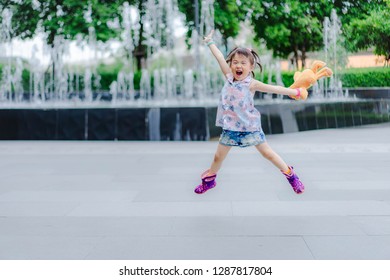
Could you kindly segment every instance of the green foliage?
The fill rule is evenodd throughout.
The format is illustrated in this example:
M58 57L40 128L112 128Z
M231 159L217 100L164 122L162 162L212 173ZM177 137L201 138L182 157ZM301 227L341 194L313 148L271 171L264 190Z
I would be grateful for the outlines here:
M350 69L346 70L342 75L342 79L343 87L351 88L362 87L390 87L390 68L384 68L372 68L354 69Z
M29 38L33 37L37 28L38 22L39 24L40 16L39 11L35 10L32 5L32 0L25 0L18 4L16 4L10 1L6 1L9 2L3 6L3 9L8 8L12 11L13 15L12 20L12 28L13 32L12 37L19 37L23 39L25 38ZM0 18L1 20L1 13Z
M367 49L370 47L375 47L374 53L378 55L384 55L388 65L390 65L390 17L390 1L387 1L387 5L379 9L373 10L365 19L353 19L350 24L346 28L346 32L348 39L348 46L350 50L354 51Z
M79 34L86 37L89 33L89 28L94 27L97 40L105 41L118 35L115 30L110 29L107 24L108 21L112 20L116 17L120 17L119 8L126 0L94 0L86 1L64 0L60 1L54 0L40 1L40 6L34 6L31 0L25 0L18 2L9 1L7 7L11 9L13 13L13 24L14 37L29 38L34 35L39 23L47 36L47 43L52 46L55 35L62 35L68 39L73 39ZM89 19L85 16L89 8L91 9L92 17ZM136 1L126 1L132 3Z
M276 1L272 0L261 1L262 12L254 12L250 18L258 39L264 39L269 49L273 50L274 56L286 58L290 55L294 58L297 67L300 53L302 54L302 61L304 67L307 51L317 51L323 48L322 24L325 18L330 16L332 9L336 10L338 15L341 16L341 21L345 24L356 18L362 18L373 10L384 6L383 0L360 1L361 0L341 1L318 0L320 1L304 0L299 1L295 0L280 0Z
M123 63L119 61L115 62L117 63L109 64L100 64L97 68L97 72L100 74L108 74L113 75L111 74L117 75L122 68L123 67Z
M376 68L360 68L346 69L341 75L343 87L347 88L370 87L390 87L390 68L382 67ZM97 70L101 78L100 82L101 86L101 90L108 90L112 82L117 80L118 74L123 65L119 62L111 65L100 65ZM293 82L293 78L294 72L288 71L284 71L282 74L282 81L286 87L290 86ZM29 70L24 70L22 75L23 79L23 87L26 91L29 89L30 81L29 83L30 75ZM141 71L137 71L134 75L134 89L140 89ZM256 73L256 79L268 83L268 72L262 73L264 74ZM0 64L0 76L1 76L3 65ZM273 84L275 80L273 76Z
M104 64L99 65L97 71L101 78L100 81L101 89L104 90L109 90L110 86L112 82L117 80L118 73L121 71L123 64L120 62L117 63L109 65L102 65ZM140 89L141 71L136 71L134 74L134 87L136 90Z
M287 87L294 83L293 75L294 77L294 72L290 72L290 71L288 72L284 72L282 76L282 80L285 86Z
M28 70L24 69L23 68L22 75L22 85L24 89L28 89L30 85L30 72Z
M371 46L375 46L375 53L385 55L390 62L389 38L390 34L390 0L370 0L366 1L356 0L343 1L339 0L299 0L247 0L243 1L229 0L215 0L214 5L214 11L215 27L219 29L224 39L237 36L242 21L249 19L253 27L258 42L265 41L268 48L272 50L274 55L285 58L293 55L297 64L300 52L304 62L306 52L319 50L323 47L322 24L325 17L329 17L332 9L336 10L342 22L346 27L344 32L349 36L347 41L351 50L364 49ZM75 39L77 35L87 36L91 27L95 29L97 40L105 41L118 36L118 30L111 30L106 23L116 18L121 22L121 14L120 7L126 2L137 7L141 15L145 13L145 1L137 0L91 0L87 1L71 0L53 0L41 1L25 0L21 1L4 0L0 1L0 12L7 7L13 10L13 37L28 38L34 36L39 22L47 36L47 42L52 45L56 35L61 35L70 40ZM186 15L185 23L190 33L195 27L194 0L179 0L179 10ZM139 69L141 58L146 56L145 47L140 43L135 52ZM91 20L86 20L85 15L90 6L92 14ZM141 25L141 39L144 26ZM33 3L41 3L38 8ZM202 1L198 0L199 4L201 10Z
M303 61L305 60L306 52L319 49L322 45L322 32L321 19L317 18L311 11L311 1L262 1L264 13L253 13L251 20L258 38L263 38L266 42L268 48L273 50L274 56L279 57L286 58L292 53L295 58L295 62L297 66L299 56L298 52L301 52Z
M340 17L343 26L347 25L352 20L366 17L373 10L382 8L385 5L384 0L370 0L366 1L356 0L342 1L338 0L332 1L326 0L322 0L314 6L317 14L320 18L329 17L332 9L335 9L337 13Z
M377 67L379 68L357 68L347 69L341 74L341 78L343 87L347 88L370 87L390 87L390 68ZM282 71L282 81L286 87L290 86L294 82L293 78L294 72L288 71ZM268 84L268 73L264 72L263 74L256 74L256 79ZM272 77L272 82L275 83L276 82L274 77Z
M293 78L294 72L289 71L286 71L282 72L282 80L283 84L287 87L293 83L294 82ZM256 73L255 77L256 79L265 83L268 83L268 79L269 73L265 71L264 73L260 74ZM276 83L276 80L274 74L271 80L272 80L273 83Z
M215 28L220 31L225 41L230 37L236 37L240 30L240 23L246 19L248 14L252 13L253 10L259 12L263 10L258 0L252 0L240 1L240 3L234 0L220 0L218 1L214 1L214 20ZM186 17L185 24L188 28L188 35L195 29L195 11L194 0L180 0L178 3L179 9ZM202 1L198 0L199 2L199 13L202 9ZM204 32L209 32L209 30L204 30ZM203 16L200 13L199 17Z
M105 72L99 73L99 74L101 78L100 80L101 90L106 90L108 91L112 82L117 80L117 76L119 71L117 72ZM138 71L134 73L134 89L138 90L140 89L141 71Z

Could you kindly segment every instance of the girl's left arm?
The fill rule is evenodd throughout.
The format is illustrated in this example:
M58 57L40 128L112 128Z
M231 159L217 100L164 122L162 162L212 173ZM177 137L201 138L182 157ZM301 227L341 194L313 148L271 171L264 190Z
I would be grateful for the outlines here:
M253 80L250 86L250 90L253 92L259 91L262 92L279 94L284 95L294 96L298 96L304 92L302 91L306 91L307 90L303 88L297 89L293 89L280 86L278 86L266 84L256 80Z

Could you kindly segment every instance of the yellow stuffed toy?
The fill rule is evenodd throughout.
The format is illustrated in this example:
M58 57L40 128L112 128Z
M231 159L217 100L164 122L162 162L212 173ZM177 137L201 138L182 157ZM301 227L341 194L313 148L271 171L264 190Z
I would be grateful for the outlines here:
M301 72L297 71L294 75L294 82L289 88L295 89L299 89L299 93L298 96L294 96L290 95L290 97L296 100L306 100L308 95L307 89L311 87L317 80L323 77L330 77L333 73L331 69L327 67L324 67L327 63L317 60L312 63L311 69L306 69Z

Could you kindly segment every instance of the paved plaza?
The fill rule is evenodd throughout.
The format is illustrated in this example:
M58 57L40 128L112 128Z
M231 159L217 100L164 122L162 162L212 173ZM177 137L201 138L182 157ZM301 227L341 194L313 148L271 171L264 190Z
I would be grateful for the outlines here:
M306 193L297 196L280 172L266 160L253 148L233 148L217 177L218 186L201 196L193 192L202 171L210 165L218 142L74 142L0 141L0 259L57 259L61 260L136 259L148 260L155 259L288 259L335 259L390 259L390 184L388 179L390 170L390 123L352 128L321 130L267 136L269 143L296 171L306 186Z

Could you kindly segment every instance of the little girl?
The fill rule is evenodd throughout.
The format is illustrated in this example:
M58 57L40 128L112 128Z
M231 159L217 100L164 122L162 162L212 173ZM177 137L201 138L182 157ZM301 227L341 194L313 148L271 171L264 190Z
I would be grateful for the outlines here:
M226 81L221 93L220 99L217 111L216 125L222 127L222 132L214 159L209 169L201 175L202 183L195 188L195 193L201 194L216 186L216 177L224 159L225 159L232 146L237 146L241 147L254 146L261 154L278 168L287 179L296 193L299 194L304 191L304 186L294 171L292 166L288 166L278 154L273 151L266 141L261 125L260 117L260 113L254 106L253 95L257 91L287 95L295 99L299 99L307 96L306 88L292 89L279 86L268 85L254 79L254 69L257 63L262 71L258 54L249 48L236 48L231 51L226 60L221 52L212 40L213 30L209 35L204 38L205 42L218 62L223 73L226 77Z

